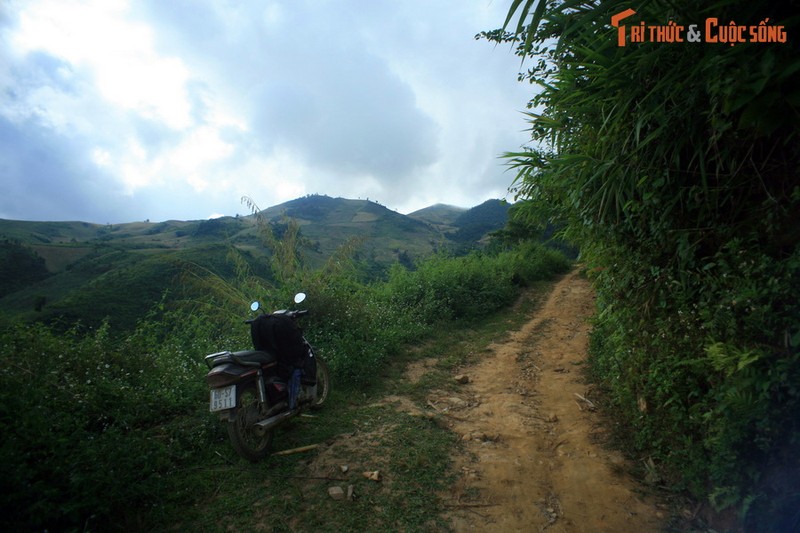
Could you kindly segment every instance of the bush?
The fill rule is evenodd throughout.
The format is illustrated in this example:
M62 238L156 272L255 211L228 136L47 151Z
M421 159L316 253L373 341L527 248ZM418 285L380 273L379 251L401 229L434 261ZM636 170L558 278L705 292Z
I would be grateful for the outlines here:
M205 415L205 386L196 344L203 342L187 317L180 317L186 335L172 334L168 340L154 333L161 328L157 323L143 323L126 339L111 341L107 324L96 330L79 334L77 329L58 335L40 326L17 326L0 335L0 357L3 363L0 373L0 423L4 437L0 451L0 469L4 494L2 515L7 530L87 528L88 521L102 522L111 515L122 518L133 509L151 508L170 496L169 474L200 449L217 429ZM196 422L187 426L175 426L174 417L192 413Z
M415 271L409 271L397 265L392 270L385 289L393 304L405 309L413 309L426 324L445 319L473 319L483 316L511 303L518 293L518 287L537 280L548 279L569 269L569 263L562 254L534 243L526 243L517 248L494 255L474 253L467 256L451 258L443 255L435 256L421 263Z
M597 281L599 314L592 334L591 365L597 379L607 387L617 409L633 430L632 443L640 454L649 454L670 473L676 487L689 489L694 495L707 496L717 510L739 504L744 517L771 517L770 527L781 529L780 520L788 518L798 499L791 480L800 475L800 462L791 451L800 443L800 427L795 413L800 409L800 322L800 297L797 280L800 275L800 250L780 261L733 240L702 268L690 272L663 269L656 271L637 262L637 254L627 254L625 263L600 272ZM647 304L646 315L627 302Z

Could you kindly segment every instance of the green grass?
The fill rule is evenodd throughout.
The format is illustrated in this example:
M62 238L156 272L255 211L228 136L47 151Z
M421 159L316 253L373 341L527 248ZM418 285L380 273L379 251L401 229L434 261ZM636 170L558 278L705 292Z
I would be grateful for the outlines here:
M171 500L131 518L131 526L148 530L235 531L251 531L260 528L269 531L315 530L319 531L390 530L424 530L431 523L439 523L440 508L436 494L447 487L450 479L448 471L450 449L456 442L456 438L429 420L394 411L391 407L353 401L351 393L335 390L329 399L331 406L314 419L299 418L280 429L275 440L276 449L289 449L310 444L324 444L320 451L284 456L273 456L261 463L251 464L236 457L222 434L213 447L197 455L205 462L174 473L180 480ZM348 485L353 485L356 498L352 501L334 501L327 493L329 487L340 486L346 491ZM330 467L321 472L313 470L309 461L322 452L337 458L317 461ZM362 471L381 471L382 480L378 482L366 479ZM338 469L339 464L349 465L347 474Z

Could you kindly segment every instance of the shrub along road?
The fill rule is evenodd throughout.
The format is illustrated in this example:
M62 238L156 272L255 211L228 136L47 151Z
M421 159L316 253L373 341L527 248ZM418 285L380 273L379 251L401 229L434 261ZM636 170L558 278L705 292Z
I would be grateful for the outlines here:
M603 434L589 388L582 374L588 346L589 319L594 309L590 283L575 271L562 279L555 287L545 303L523 327L501 342L489 346L487 356L476 365L462 370L469 380L455 397L430 398L429 404L449 420L452 430L463 436L464 444L454 462L460 474L449 496L450 521L455 531L659 531L666 521L665 513L653 498L643 496L642 486L625 472L631 469L622 455L598 444Z

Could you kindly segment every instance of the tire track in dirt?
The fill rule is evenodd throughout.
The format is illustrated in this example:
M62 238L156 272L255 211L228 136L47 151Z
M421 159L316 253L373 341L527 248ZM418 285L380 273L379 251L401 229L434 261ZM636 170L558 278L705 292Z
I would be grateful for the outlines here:
M665 519L653 500L643 496L638 482L625 474L625 460L620 453L606 449L597 444L599 428L583 378L582 365L586 358L590 326L587 321L594 311L593 294L589 282L573 271L557 283L544 305L529 322L502 342L491 345L483 362L464 370L470 379L459 395L470 399L449 409L452 430L463 436L463 451L454 461L461 474L448 497L451 523L456 531L506 532L521 531L583 532L656 531L662 529Z

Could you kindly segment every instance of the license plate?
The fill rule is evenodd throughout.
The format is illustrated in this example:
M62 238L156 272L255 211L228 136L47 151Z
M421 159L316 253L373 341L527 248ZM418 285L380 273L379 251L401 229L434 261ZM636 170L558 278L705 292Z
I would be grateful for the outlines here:
M210 404L210 411L212 412L234 408L236 404L236 385L232 385L224 388L211 389Z

